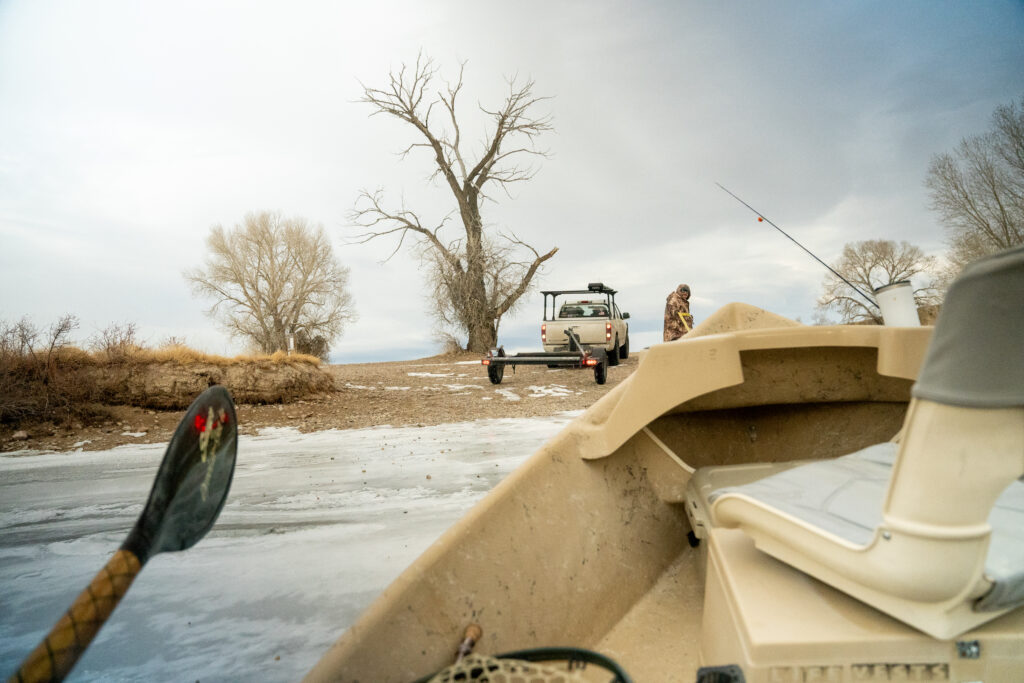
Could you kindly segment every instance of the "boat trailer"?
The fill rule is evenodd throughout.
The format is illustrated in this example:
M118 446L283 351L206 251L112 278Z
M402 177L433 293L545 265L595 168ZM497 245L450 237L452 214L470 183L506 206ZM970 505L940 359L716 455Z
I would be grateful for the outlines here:
M593 368L596 383L602 386L606 382L608 365L607 352L602 348L592 348L582 344L577 333L570 327L565 330L569 343L569 349L565 351L547 352L542 351L524 352L513 355L506 355L504 348L500 346L489 351L487 356L481 360L482 364L487 367L488 377L492 384L501 384L506 366L527 365L545 365L549 368L563 367L568 368Z

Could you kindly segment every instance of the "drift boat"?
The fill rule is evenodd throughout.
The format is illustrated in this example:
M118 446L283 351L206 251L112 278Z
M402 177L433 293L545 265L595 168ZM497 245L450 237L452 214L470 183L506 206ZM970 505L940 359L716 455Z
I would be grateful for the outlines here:
M750 306L734 303L716 312L682 340L649 348L634 374L591 407L492 491L393 582L320 660L306 681L408 682L441 671L437 680L608 680L608 675L591 669L543 673L541 664L499 665L484 657L447 672L457 648L490 654L549 646L585 648L614 660L635 681L849 681L872 680L1023 681L1024 673L1024 521L1024 331L1024 248L975 263L952 285L936 327L805 326Z

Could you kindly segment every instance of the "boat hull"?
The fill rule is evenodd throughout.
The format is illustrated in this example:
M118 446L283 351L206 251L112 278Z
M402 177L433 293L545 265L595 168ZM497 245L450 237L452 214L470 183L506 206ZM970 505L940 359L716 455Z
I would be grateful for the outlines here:
M684 494L694 467L835 457L893 437L900 427L931 328L807 327L760 317L764 329L728 331L719 316L681 341L658 345L645 353L636 372L540 449L448 531L412 565L349 628L308 675L308 681L410 681L448 665L468 623L479 623L484 631L476 650L490 654L548 645L587 647L616 658L636 680L693 681L700 665L706 550L690 546ZM747 309L727 311L734 318L751 312Z

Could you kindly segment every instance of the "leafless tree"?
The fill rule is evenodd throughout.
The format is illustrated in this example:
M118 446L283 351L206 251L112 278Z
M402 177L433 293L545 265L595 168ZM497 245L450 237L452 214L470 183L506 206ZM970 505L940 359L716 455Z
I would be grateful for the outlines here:
M348 286L349 269L338 264L322 226L311 227L304 218L284 218L278 213L249 213L242 224L229 231L218 225L213 227L207 239L209 254L204 268L186 271L184 275L196 295L216 299L208 314L220 320L232 335L249 340L265 353L287 349L288 333L294 333L297 339L320 340L319 355L326 355L326 346L341 334L346 324L356 318Z
M457 99L463 87L464 62L455 83L446 83L435 95L431 86L438 71L432 60L420 54L412 68L403 65L390 73L388 85L381 89L364 86L361 101L371 106L376 114L390 115L416 128L418 141L404 149L402 157L422 147L432 155L434 169L431 178L440 178L451 192L456 208L435 226L423 225L418 214L402 206L397 209L385 208L382 191L362 191L350 218L367 231L355 237L360 244L385 236L397 236L396 254L409 236L426 266L439 320L467 333L467 349L482 353L495 344L501 317L512 310L529 287L540 266L558 252L557 246L543 254L512 234L487 234L480 209L490 190L500 188L508 196L510 186L533 178L537 170L525 161L546 157L546 153L534 146L537 137L552 129L550 118L533 113L544 97L534 96L532 79L522 84L511 78L503 104L495 110L479 107L489 122L489 130L476 160L465 154L457 112ZM453 213L459 217L464 231L453 239L441 233ZM433 112L441 112L442 123L430 119Z
M870 295L874 289L906 280L917 281L918 287L914 289L915 304L919 307L937 304L942 299L935 285L936 258L925 255L921 249L904 241L898 243L888 240L868 240L845 245L840 260L830 266L837 272L862 291ZM829 274L824 283L824 294L818 299L817 308L822 314L828 311L838 313L843 323L850 323L872 321L877 324L882 324L882 317L879 309L869 303L848 284L833 274Z
M945 220L949 250L948 258L952 266L946 277L953 277L968 263L988 254L1024 243L1024 96L1019 105L1015 102L997 107L993 115L991 129L986 133L963 139L954 151L936 155L931 162L925 183L930 191L932 206Z

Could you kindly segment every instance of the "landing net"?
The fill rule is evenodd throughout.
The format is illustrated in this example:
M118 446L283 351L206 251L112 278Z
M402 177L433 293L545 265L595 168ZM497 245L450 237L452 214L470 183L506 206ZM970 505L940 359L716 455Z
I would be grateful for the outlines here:
M512 659L501 659L478 654L471 654L449 667L437 673L428 683L585 683L585 679L576 673L548 665Z

